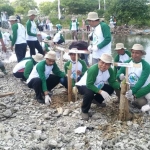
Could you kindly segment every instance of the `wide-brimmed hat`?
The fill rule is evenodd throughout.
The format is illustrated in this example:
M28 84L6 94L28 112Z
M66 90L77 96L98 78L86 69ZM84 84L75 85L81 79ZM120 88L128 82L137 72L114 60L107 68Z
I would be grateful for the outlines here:
M106 63L113 63L113 58L110 54L104 53L103 53L100 58L100 60L101 60Z
M74 17L73 16L71 20L72 20L72 21L77 19Z
M140 44L134 44L132 48L131 47L131 51L134 50L140 51L144 54L142 55L146 55L146 53L142 45Z
M127 48L125 48L123 43L117 43L116 46L115 50L125 49Z
M36 62L40 62L40 61L44 60L44 56L42 54L38 53L36 55L32 55L32 57Z
M94 21L100 19L98 16L99 15L95 12L90 12L89 11L88 16L86 20L93 20Z
M8 20L11 21L17 21L17 20L16 16L10 16Z
M68 54L74 53L76 53L74 52L79 50L77 48L71 48L73 49L69 50Z
M53 59L51 60L56 60L56 52L54 51L49 51L45 56L44 58Z
M27 16L35 15L36 17L37 13L35 10L34 10L29 10Z

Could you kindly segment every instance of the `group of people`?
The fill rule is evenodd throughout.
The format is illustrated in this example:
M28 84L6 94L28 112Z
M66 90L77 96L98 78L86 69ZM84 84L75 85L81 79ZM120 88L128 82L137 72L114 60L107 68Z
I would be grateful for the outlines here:
M71 65L71 70L72 86L77 88L79 93L83 95L83 99L81 107L81 116L83 120L88 120L90 116L89 111L92 103L94 103L101 107L106 107L107 102L111 101L111 94L116 93L119 98L121 83L127 76L130 85L130 89L125 93L126 98L130 101L133 106L138 108L145 112L150 110L150 65L142 57L147 54L141 44L133 44L131 51L126 50L123 43L117 43L115 50L118 53L114 60L111 54L111 37L110 28L105 22L101 22L96 12L92 12L88 13L87 20L90 26L94 29L90 36L91 42L87 49L91 52L92 58L92 66L88 67L84 61L80 59L80 55L76 56L75 52L79 49L72 47L69 51L70 60L64 64L64 71L60 70L56 62L56 52L51 50L44 55L37 40L36 25L35 27L34 19L36 15L34 11L29 11L28 13L29 19L27 23L27 42L30 48L31 57L22 59L14 68L13 71L14 76L20 78L26 82L29 88L34 89L36 96L37 102L45 104L50 105L51 101L50 91L58 84L61 83L67 90L68 86L68 76L67 71ZM128 68L128 72L126 72L125 67L116 67L112 68L113 62L124 62L128 63L132 65L132 67ZM72 27L78 24L77 22L73 20L72 23L71 28L76 29ZM37 48L39 53L35 54L35 47ZM139 64L141 67L136 67L132 64ZM21 26L16 26L15 29L21 29Z

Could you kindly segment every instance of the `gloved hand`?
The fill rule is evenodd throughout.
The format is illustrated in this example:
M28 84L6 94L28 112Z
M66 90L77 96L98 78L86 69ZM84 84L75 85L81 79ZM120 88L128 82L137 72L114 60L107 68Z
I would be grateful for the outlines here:
M110 95L106 92L102 90L101 89L101 93L100 93L104 99L105 102L109 102L111 99Z
M47 96L46 94L45 99L45 103L46 105L50 105L51 101L51 99L48 94Z
M75 79L76 79L76 73L75 72L71 74L70 78Z
M93 51L97 51L98 49L97 45L93 45L91 49Z
M90 51L91 53L92 49L91 51L92 45L89 45L88 47L88 51Z
M122 74L121 73L119 77L121 81L125 79L125 75L123 73Z
M150 106L147 104L143 106L142 105L141 111L144 112L149 111L150 110Z
M132 90L128 90L125 95L125 96L128 100L133 101L134 100L134 96L132 94Z

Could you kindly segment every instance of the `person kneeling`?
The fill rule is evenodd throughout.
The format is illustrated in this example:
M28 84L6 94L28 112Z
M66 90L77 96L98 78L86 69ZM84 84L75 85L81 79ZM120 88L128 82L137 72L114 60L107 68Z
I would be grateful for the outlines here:
M13 71L13 75L17 78L21 78L21 81L26 81L28 78L35 64L43 60L44 58L42 54L37 53L36 55L32 55L32 57L27 57L23 59L14 67Z
M51 101L51 99L49 95L49 91L51 91L59 82L61 77L65 77L66 75L64 72L60 71L60 70L57 65L55 61L56 59L56 53L53 51L49 51L45 56L45 60L42 61L37 64L34 67L27 81L28 86L29 88L33 88L36 94L36 98L39 103L44 103L48 105L50 105ZM43 96L45 96L45 100L44 102ZM50 73L53 72L53 74Z
M113 64L113 59L111 55L103 53L98 62L99 63L92 66L91 66L81 79L80 81L76 83L76 85L80 94L84 95L83 98L83 102L81 108L82 113L81 114L83 120L87 120L89 119L89 115L88 112L91 106L91 104L93 101L93 100L100 104L101 104L104 102L109 102L111 99L110 95L114 92L114 89L120 89L120 83L116 81L115 75L113 70L111 67L112 62Z
M71 63L72 68L71 66L71 70L72 86L76 85L75 84L76 78L76 73L77 75L77 80L78 82L87 70L87 65L86 67L85 61L84 61L79 58L79 54L78 56L77 60L78 58L77 65L76 62L76 54L73 52L79 49L73 48L69 51L70 59L69 61L65 63L64 68L66 74L67 74L68 68L70 65ZM66 90L68 87L68 82L67 77L62 78L60 79L60 83L64 86L65 86ZM76 71L76 65L77 67L77 74Z

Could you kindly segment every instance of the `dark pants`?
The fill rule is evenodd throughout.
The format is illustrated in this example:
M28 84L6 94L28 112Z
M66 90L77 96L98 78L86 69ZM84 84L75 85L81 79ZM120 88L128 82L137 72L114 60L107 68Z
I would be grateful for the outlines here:
M40 54L44 55L43 49L42 48L38 40L36 41L27 41L27 43L30 49L30 56L37 54L35 52L35 47L37 49Z
M61 44L65 41L61 39L57 42L54 42L54 44Z
M26 80L26 78L24 76L24 72L17 72L12 74L17 78L20 78L24 80L25 82Z
M89 110L91 106L92 101L94 98L97 102L101 103L105 100L104 99L101 95L102 94L94 93L93 91L89 89L85 86L77 86L78 90L81 95L85 95L83 97L83 102L81 108L83 113L88 113ZM110 85L106 84L104 84L103 88L101 90L105 91L109 94L111 95L114 91L114 90Z
M67 89L68 89L68 79L69 78L65 77L60 79L60 83ZM77 78L77 80L78 82L81 78L81 76Z
M28 83L28 87L31 88L33 88L36 94L36 98L38 99L42 99L42 96L44 93L42 89L42 80L39 78L34 78ZM46 81L48 91L50 91L59 83L60 79L61 78L55 75L51 74Z
M19 44L15 44L15 51L18 63L19 62L24 58L25 58L27 45L26 43L23 43Z

